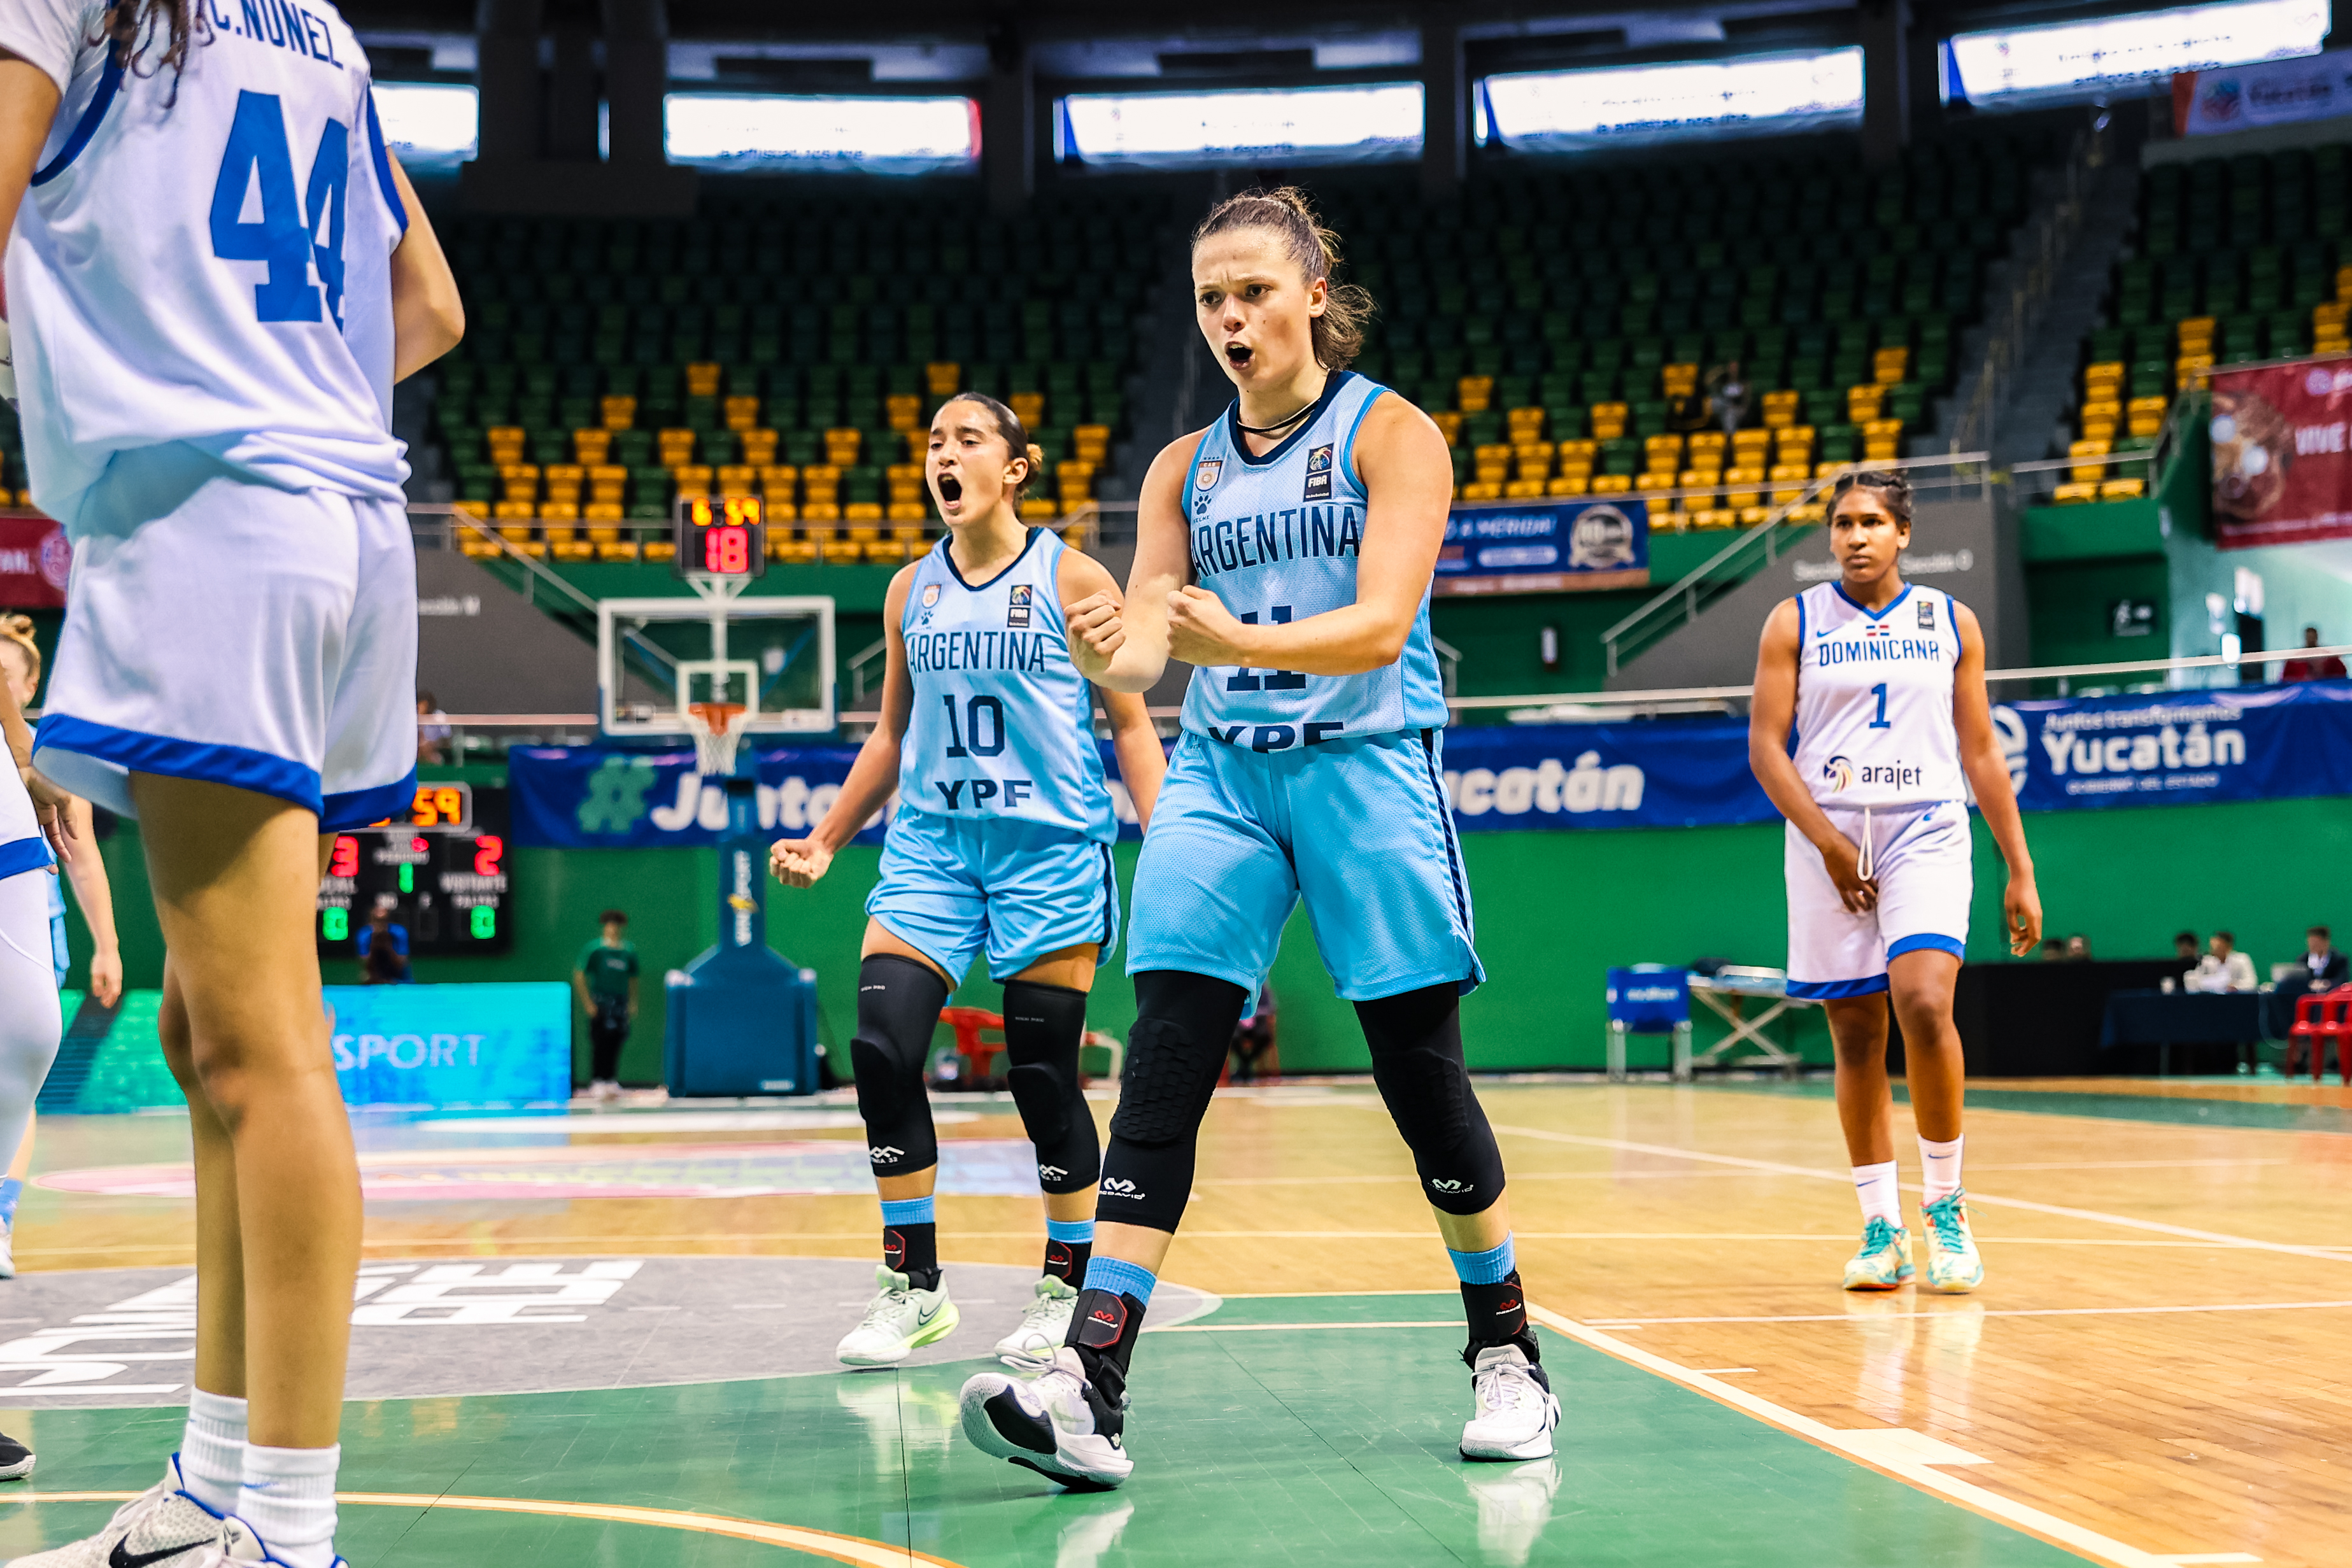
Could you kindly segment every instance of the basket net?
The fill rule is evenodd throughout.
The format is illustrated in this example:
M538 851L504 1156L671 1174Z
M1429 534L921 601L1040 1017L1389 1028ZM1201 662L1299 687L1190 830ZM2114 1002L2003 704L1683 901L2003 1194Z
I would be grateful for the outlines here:
M718 702L699 702L688 705L688 726L697 751L698 773L713 776L732 776L738 746L751 717L747 705Z

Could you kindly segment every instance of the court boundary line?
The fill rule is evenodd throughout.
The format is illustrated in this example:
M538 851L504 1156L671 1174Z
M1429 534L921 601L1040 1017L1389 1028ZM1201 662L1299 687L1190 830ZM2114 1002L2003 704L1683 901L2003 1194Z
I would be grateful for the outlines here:
M2342 1261L2352 1260L2342 1249L2258 1239L2105 1212L1969 1191L1966 1196L1970 1206L2012 1208L2167 1235L2228 1247ZM1495 1133L1578 1145L1606 1148L1729 1166L1774 1174L1801 1176L1852 1186L1851 1173L1637 1142L1496 1124ZM1903 1189L1914 1193L1923 1191L1918 1184L1906 1183Z
M353 1492L335 1495L339 1505L509 1513L577 1519L719 1535L782 1548L865 1568L964 1568L952 1561L864 1537L732 1516L632 1506L551 1500L510 1499L451 1495ZM26 1492L0 1500L26 1504L40 1502L123 1502L143 1494L125 1491Z
M2052 1544L2118 1568L2168 1568L2168 1560L1971 1482L1944 1474L1926 1460L1901 1458L1889 1454L1879 1434L1906 1427L1839 1429L1709 1375L1692 1369L1529 1301L1525 1303L1528 1317L1585 1346L1658 1375L1857 1464Z

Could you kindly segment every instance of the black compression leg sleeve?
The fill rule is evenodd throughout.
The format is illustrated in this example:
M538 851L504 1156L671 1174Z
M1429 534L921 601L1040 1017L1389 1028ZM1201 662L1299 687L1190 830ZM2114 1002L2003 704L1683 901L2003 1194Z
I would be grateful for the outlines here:
M1139 1018L1131 1030L1100 1188L1097 1219L1175 1232L1181 1220L1193 1178L1197 1134L1248 996L1243 988L1218 978L1181 971L1149 971L1136 977Z
M1079 1193L1094 1187L1101 1175L1098 1134L1079 1082L1079 1051L1085 1027L1087 992L1014 978L1004 985L1003 1013L1009 1089L1035 1151L1041 1187L1048 1194Z
M1462 1216L1484 1212L1502 1195L1505 1178L1499 1150L1466 1074L1459 1026L1457 985L1449 982L1391 997L1355 1004L1370 1051L1375 1081L1402 1135L1412 1151L1426 1197L1440 1211Z
M869 1160L877 1176L913 1174L931 1167L938 1160L937 1141L923 1074L931 1040L950 988L944 977L926 964L894 955L876 955L864 959L859 975L858 1027L849 1047L859 1110L867 1130Z

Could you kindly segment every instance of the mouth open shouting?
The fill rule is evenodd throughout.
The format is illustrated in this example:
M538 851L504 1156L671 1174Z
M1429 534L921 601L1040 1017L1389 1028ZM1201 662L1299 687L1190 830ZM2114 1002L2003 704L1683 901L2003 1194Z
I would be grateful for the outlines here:
M1254 359L1254 350L1248 345L1234 341L1228 341L1223 350L1229 365L1235 370L1246 370Z
M952 506L960 502L962 489L961 479L952 472L940 472L937 477L937 490L941 502L946 505Z

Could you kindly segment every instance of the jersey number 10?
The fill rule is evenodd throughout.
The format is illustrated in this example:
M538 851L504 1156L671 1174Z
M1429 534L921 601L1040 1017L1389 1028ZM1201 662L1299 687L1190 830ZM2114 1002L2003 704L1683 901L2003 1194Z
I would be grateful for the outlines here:
M306 192L298 208L288 131L279 96L241 90L210 205L210 230L215 255L224 260L268 263L268 279L254 289L257 317L263 322L314 322L320 319L320 288L324 288L326 308L340 329L344 280L343 246L349 173L349 127L330 118L312 160ZM257 189L259 218L245 219L247 193ZM320 284L310 281L314 265Z

